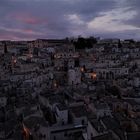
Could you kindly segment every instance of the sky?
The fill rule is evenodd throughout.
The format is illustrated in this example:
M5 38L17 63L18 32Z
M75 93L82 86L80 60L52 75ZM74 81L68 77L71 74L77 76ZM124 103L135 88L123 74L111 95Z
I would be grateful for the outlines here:
M105 38L114 38L129 39L131 38L139 40L140 38L140 0L0 0L0 40L30 40L40 38L55 38L76 37L80 35L84 37L93 36Z

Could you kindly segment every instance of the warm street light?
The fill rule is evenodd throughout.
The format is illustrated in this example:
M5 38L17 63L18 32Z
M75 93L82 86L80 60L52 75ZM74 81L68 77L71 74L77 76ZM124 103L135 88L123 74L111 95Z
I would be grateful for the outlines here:
M17 60L15 58L14 60L14 64L16 64Z
M84 68L82 66L80 70L82 71L80 72L84 72Z
M97 75L94 71L92 74L93 79L96 79L97 77Z

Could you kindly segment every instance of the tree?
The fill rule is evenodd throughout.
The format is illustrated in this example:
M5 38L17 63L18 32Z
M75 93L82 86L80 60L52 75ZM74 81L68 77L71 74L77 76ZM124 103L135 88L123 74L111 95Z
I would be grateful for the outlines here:
M74 43L76 49L83 49L88 48L92 48L93 44L96 44L97 42L97 41L94 37L86 38L86 39L82 37L79 37L77 41L75 42Z
M8 51L6 43L4 45L4 53L7 53Z
M77 41L77 42L74 43L76 49L85 49L86 42L84 38L80 37L79 37Z
M117 98L121 99L121 91L120 90L117 86L113 86L109 88L108 91L109 92L113 95L119 97Z

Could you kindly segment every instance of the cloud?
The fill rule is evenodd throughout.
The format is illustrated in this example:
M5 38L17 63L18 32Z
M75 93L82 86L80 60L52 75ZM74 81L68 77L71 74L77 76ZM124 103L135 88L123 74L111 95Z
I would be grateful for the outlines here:
M136 32L135 37L138 37L138 33L140 33L139 28L139 21L140 9L139 11L140 1L138 0L132 0L134 1L126 0L119 0L121 1L115 0L0 0L0 32L1 30L0 37L1 40L2 33L5 39L11 39L13 35L15 39L16 38L22 38L20 39L27 38L27 39L34 38L62 38L68 36L74 36L81 35L86 36L94 34L111 37L114 36L128 37L127 32L131 36L131 31L132 33Z
M69 14L71 15L67 15L67 17L70 21L71 22L74 24L79 24L80 25L84 24L84 20L83 22L77 14Z
M29 34L42 35L44 35L42 33L33 31L34 30L28 29L20 29L14 28L16 29L10 28L0 27L0 30L4 30L5 31L18 33Z
M20 22L27 24L37 25L38 24L46 23L46 21L42 19L40 19L36 17L30 16L27 14L26 15L21 13L19 14L11 16L14 17L12 18Z
M91 29L99 31L104 31L113 32L129 30L134 30L139 29L139 28L132 25L126 24L125 25L124 20L125 22L130 20L134 18L137 14L138 13L134 10L130 10L130 8L117 8L119 9L115 9L108 12L101 12L100 15L102 16L97 17L92 20L87 24L89 29Z

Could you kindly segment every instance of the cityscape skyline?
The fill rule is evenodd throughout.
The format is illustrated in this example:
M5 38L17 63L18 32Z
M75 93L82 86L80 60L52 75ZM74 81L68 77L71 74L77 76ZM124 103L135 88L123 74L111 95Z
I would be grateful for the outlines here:
M72 37L76 37L80 35L84 37L91 36L100 36L103 38L115 38L128 39L133 38L139 41L140 37L139 16L139 8L140 2L137 0L132 1L126 0L119 0L121 1L113 0L71 0L72 1L66 0L23 0L1 0L0 5L0 15L1 19L0 26L0 40L31 40L39 38L57 38Z

